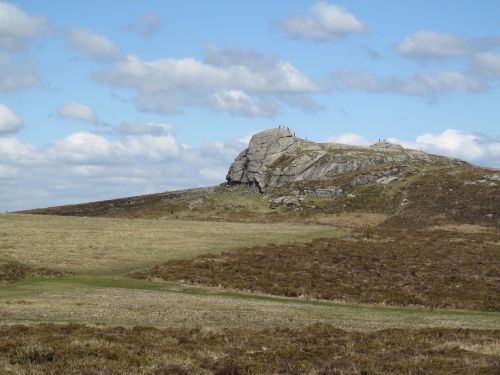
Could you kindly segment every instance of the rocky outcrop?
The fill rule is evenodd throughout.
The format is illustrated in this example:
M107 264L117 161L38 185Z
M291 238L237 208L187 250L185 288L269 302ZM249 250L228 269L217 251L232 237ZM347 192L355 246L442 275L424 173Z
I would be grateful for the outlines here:
M319 198L330 197L334 197L340 195L343 191L344 190L340 187L332 186L334 187L319 188L315 187L306 189L305 192L308 196L321 197Z
M268 207L271 208L277 208L281 206L284 206L291 207L300 205L304 200L304 196L280 196L280 197L273 199L268 202Z
M315 143L294 136L288 129L280 128L263 131L256 134L252 137L248 147L240 153L230 167L226 178L229 184L245 184L262 193L270 191L286 183L307 180L318 180L327 179L343 173L386 163L403 163L415 160L423 160L431 162L435 158L441 158L418 151L405 149L400 146L386 141L378 142L369 147L362 147L331 143ZM377 176L376 179L385 176Z
M248 148L242 151L231 165L226 178L230 183L236 183L247 184L262 192L267 185L267 180L268 171L279 158L289 153L292 147L300 141L287 129L282 128L263 131L254 135L251 140Z

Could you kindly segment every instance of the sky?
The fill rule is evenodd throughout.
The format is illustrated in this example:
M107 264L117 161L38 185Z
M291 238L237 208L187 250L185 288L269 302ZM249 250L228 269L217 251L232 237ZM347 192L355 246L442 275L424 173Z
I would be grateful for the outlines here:
M500 2L491 0L405 1L396 0L306 1L292 0L213 1L91 0L82 3L45 0L0 2L0 212L90 201L223 183L228 167L237 154L246 147L252 134L270 127L288 126L300 137L316 141L368 145L382 138L410 148L460 158L480 166L500 168Z

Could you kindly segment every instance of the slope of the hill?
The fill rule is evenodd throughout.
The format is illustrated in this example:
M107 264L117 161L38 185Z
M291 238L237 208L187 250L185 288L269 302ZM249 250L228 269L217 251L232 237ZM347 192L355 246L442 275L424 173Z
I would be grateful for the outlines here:
M241 152L230 167L227 176L228 182L219 186L170 192L88 203L23 211L27 213L84 216L171 218L260 222L289 221L305 221L331 223L334 214L351 213L369 213L390 216L398 221L420 226L453 223L481 224L494 227L500 225L500 170L476 167L462 161L408 149L383 141L368 147L362 147L325 143L313 143L296 137L285 129L270 129L253 136L247 149Z
M379 227L361 230L354 230L351 236L343 238L317 239L307 243L258 246L222 254L207 254L193 259L173 260L157 266L146 272L137 272L131 275L138 278L158 279L248 291L292 297L396 305L416 305L437 308L447 308L490 311L500 311L500 233L494 229L468 232L457 230L400 230L391 228Z

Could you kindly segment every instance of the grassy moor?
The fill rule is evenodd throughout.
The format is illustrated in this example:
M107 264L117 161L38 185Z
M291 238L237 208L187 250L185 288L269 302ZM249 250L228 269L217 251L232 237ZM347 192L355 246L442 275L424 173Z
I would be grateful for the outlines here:
M231 166L227 183L216 186L0 215L0 368L6 374L84 374L91 375L138 374L215 374L219 375L270 374L497 374L500 370L500 174L494 170L476 167L461 161L430 155L383 142L368 148L315 144L296 138L282 129L265 131L266 137L257 136ZM271 149L284 146L283 155L275 159L256 151ZM265 146L275 136L274 144Z

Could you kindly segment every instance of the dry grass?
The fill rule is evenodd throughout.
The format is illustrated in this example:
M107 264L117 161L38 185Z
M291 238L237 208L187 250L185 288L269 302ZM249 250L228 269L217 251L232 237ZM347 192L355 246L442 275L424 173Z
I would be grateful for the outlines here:
M248 224L220 222L168 220L164 220L88 218L7 214L0 216L0 259L15 261L34 267L45 267L65 271L101 273L110 272L124 272L149 266L171 259L189 258L203 253L227 251L251 245L306 240L322 236L336 236L341 233L334 228L325 226L282 224Z
M106 375L131 374L168 375L212 374L217 375L267 374L314 375L327 374L352 375L397 374L498 374L500 370L500 359L497 355L461 349L489 345L498 345L500 341L500 331L483 331L439 329L409 330L396 329L367 333L347 332L322 323L298 329L271 328L266 330L251 328L228 329L217 332L197 327L186 329L173 328L160 330L142 327L127 329L121 327L107 328L95 328L76 325L28 325L0 326L0 366L5 374L66 374Z
M349 228L353 229L368 226L376 226L380 224L388 218L388 215L379 213L347 212L341 212L343 213L332 214L328 215L324 214L323 215L319 214L312 217L310 222L320 224L331 225L344 228Z
M184 327L201 326L213 329L256 327L262 328L285 327L295 328L318 322L325 322L346 330L369 331L390 328L413 328L436 327L485 329L500 329L500 315L496 313L474 312L463 312L440 310L435 311L411 308L397 308L385 306L353 305L265 296L181 286L139 282L126 284L110 280L97 280L89 278L80 280L70 279L50 280L14 285L0 289L0 321L21 322L43 321L48 322L75 322L112 325L144 325L162 327Z
M434 230L438 230L451 231L465 233L481 233L494 232L495 230L494 228L486 226L471 224L448 224L444 225L436 225L429 228L429 229Z
M431 307L500 311L500 232L474 233L462 233L446 231L419 231L367 228L357 233L357 237L342 239L321 239L306 243L256 247L216 256L205 255L192 260L173 260L156 267L148 273L134 273L136 277L148 277L245 290L294 297L302 296L314 298L369 303L382 303L402 305L421 305Z

